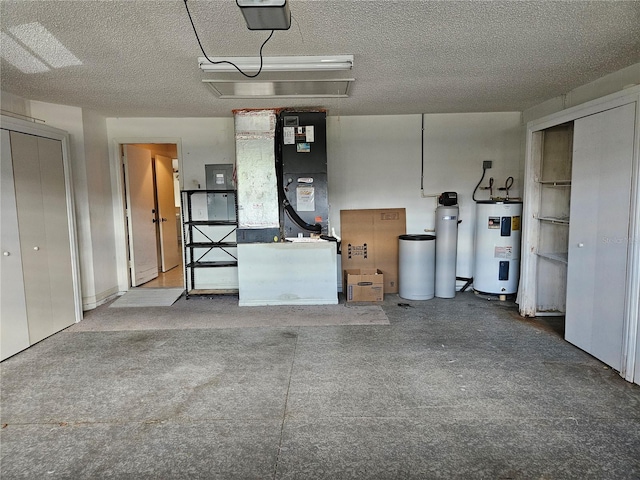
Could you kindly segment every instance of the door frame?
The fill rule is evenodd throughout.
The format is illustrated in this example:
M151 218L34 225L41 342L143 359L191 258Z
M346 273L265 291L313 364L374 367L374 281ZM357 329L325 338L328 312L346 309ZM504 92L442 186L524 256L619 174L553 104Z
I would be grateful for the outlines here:
M528 122L526 132L525 171L521 273L518 300L520 314L524 316L536 316L536 280L537 260L536 253L538 232L537 222L528 220L536 216L540 195L539 187L534 180L536 173L534 160L537 148L534 135L542 130L558 125L634 102L636 106L636 123L632 164L631 193L629 235L627 251L628 269L626 277L625 310L623 332L622 364L620 375L630 382L640 383L640 365L635 364L636 355L640 348L640 159L640 86L634 86L610 95Z
M128 243L125 188L123 161L121 153L123 144L176 144L179 171L183 172L182 149L182 139L178 137L118 137L112 139L112 164L114 183L114 211L116 246L116 255L118 286L120 294L130 290L130 275L128 255ZM179 181L180 187L182 190L184 176L180 174Z

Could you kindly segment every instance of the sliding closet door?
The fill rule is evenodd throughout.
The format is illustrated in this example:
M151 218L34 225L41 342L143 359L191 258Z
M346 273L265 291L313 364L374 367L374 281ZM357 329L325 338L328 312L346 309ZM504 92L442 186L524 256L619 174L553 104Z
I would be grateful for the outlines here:
M13 176L13 171L9 131L1 130L0 178L1 182L1 225L0 236L2 252L0 275L1 298L0 307L0 361L30 346L25 302L20 243Z
M52 316L52 323L53 333L75 323L75 309L72 266L66 193L61 141L38 137L38 146L42 184L45 235L48 254L47 259L48 270L51 292Z
M37 342L75 322L75 311L68 217L61 141L21 133L10 132L21 251L30 344Z
M635 120L635 103L629 104L576 120L574 124L574 141L571 196L567 284L565 339L619 371L621 367L622 354L629 226L631 182Z
M11 139L20 239L25 287L25 293L29 326L30 343L34 343L49 335L51 320L51 297L44 223L44 210L38 149L38 137L15 132L11 132Z

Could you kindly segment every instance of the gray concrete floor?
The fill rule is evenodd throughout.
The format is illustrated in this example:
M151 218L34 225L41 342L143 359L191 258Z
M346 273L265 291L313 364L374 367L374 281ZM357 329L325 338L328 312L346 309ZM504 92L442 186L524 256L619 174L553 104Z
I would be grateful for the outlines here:
M466 292L451 300L407 301L388 294L383 305L391 326L278 327L211 330L204 329L60 333L1 363L1 478L236 479L472 479L640 479L640 387L628 383L595 359L567 343L547 323L519 318L513 304L486 300Z

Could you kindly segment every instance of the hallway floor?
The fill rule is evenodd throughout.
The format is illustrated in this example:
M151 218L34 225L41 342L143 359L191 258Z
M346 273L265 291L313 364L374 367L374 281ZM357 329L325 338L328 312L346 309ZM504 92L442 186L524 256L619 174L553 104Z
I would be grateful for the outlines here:
M182 262L177 266L165 272L159 272L156 278L139 286L138 288L167 288L184 287L184 270Z
M629 384L600 362L564 341L553 328L535 320L519 318L514 304L485 300L467 291L450 300L408 301L387 294L383 307L391 325L150 330L62 332L1 363L1 478L130 479L585 479L640 479L640 386ZM189 300L191 308L216 307L216 298ZM259 316L261 307L247 307Z

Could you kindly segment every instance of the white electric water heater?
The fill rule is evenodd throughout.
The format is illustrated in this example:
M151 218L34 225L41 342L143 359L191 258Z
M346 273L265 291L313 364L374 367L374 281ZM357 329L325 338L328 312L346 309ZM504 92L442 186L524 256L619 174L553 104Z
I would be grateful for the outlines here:
M522 202L503 200L476 201L476 219L475 256L473 282L473 287L476 292L501 295L515 294L518 287L520 260L521 226Z

